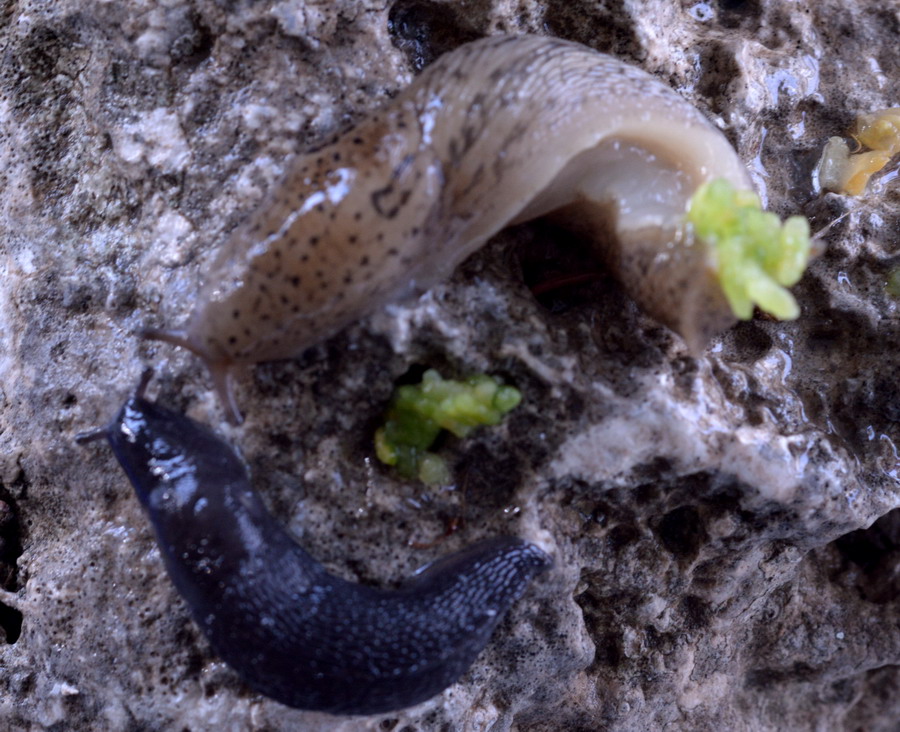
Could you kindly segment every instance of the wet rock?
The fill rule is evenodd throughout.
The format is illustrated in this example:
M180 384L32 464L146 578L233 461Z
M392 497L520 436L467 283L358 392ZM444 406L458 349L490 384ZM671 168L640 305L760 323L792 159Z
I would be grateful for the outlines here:
M441 0L248 3L172 2L163 6L65 1L6 3L0 10L0 222L0 500L0 610L0 721L10 729L519 729L893 729L900 712L898 401L900 310L883 286L900 261L900 194L894 165L859 200L816 192L811 172L827 137L844 133L857 113L896 105L900 94L900 13L893 2L558 2L460 4ZM554 34L618 55L656 74L719 123L744 158L769 208L783 215L803 212L818 230L847 215L824 235L824 251L795 290L803 316L790 324L757 318L726 333L696 360L671 333L644 317L605 274L534 298L527 289L545 277L596 266L569 236L542 221L508 230L432 291L367 319L292 361L263 365L239 375L237 392L248 419L240 429L228 427L194 358L136 338L140 326L183 323L205 266L221 239L279 176L287 159L359 118L407 84L417 70L460 42L498 32ZM240 446L269 505L329 569L358 581L390 585L427 561L489 534L516 533L553 545L557 567L520 601L462 683L417 709L368 720L339 720L287 709L250 692L212 655L168 580L138 503L107 450L76 448L72 435L111 416L147 362L159 369L154 388L164 402L206 420ZM456 488L442 492L400 481L376 463L370 437L397 379L423 365L455 377L475 370L501 374L523 392L526 400L501 426L444 448L455 468ZM463 528L442 541L448 519L461 517Z

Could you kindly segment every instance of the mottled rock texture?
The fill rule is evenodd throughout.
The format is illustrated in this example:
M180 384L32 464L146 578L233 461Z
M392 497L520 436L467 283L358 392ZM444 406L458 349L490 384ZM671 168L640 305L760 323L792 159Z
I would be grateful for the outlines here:
M898 483L900 307L883 291L887 274L900 263L900 185L889 171L860 200L815 193L811 172L826 137L845 132L856 114L900 103L900 11L894 0L725 0L477 1L371 0L132 2L6 0L0 4L0 272L0 628L0 728L14 730L712 730L894 730L900 715L900 489ZM203 270L222 237L278 178L287 158L364 115L403 86L433 57L470 39L497 32L556 34L617 55L654 73L719 123L744 158L769 206L781 214L804 213L818 229L848 214L823 237L824 252L795 290L804 312L793 324L756 320L734 327L695 360L672 334L643 316L607 276L533 298L529 284L594 268L586 248L544 222L508 230L432 292L364 321L295 360L248 369L237 384L247 423L229 430L194 357L135 337L139 326L183 323ZM556 569L531 588L462 682L420 708L383 718L337 720L290 710L252 694L211 654L167 578L138 502L107 449L75 447L72 436L112 415L146 362L156 365L159 399L209 422L240 446L268 503L314 555L344 577L388 585L435 557L485 536L510 532L540 540L555 552ZM443 448L454 465L455 489L438 491L398 480L374 461L371 435L395 382L428 365L451 377L478 370L501 374L524 392L526 402L500 427ZM464 529L427 549L407 546L439 539L448 520L461 515Z

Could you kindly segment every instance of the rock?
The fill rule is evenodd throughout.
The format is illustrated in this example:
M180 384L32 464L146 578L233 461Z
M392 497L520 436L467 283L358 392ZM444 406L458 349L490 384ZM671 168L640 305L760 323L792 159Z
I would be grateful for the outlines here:
M898 414L900 307L883 289L900 251L900 195L893 169L858 199L815 192L811 172L827 138L845 133L856 114L895 105L900 97L900 12L890 0L857 3L769 0L687 4L556 0L462 4L436 0L247 3L162 3L7 3L0 12L0 182L0 272L0 498L15 518L3 522L0 719L8 729L379 730L894 729L900 713ZM527 288L548 276L594 269L590 255L567 235L543 221L507 230L432 291L365 320L296 359L249 369L238 378L238 398L248 419L240 429L227 427L200 365L190 355L136 338L140 326L183 323L204 269L220 240L283 171L286 160L378 106L438 54L472 38L498 32L556 34L620 56L659 76L720 124L746 161L768 207L782 215L805 213L816 231L847 215L823 235L823 253L794 291L804 312L794 323L755 319L724 334L698 360L670 333L641 314L607 276L532 298ZM288 709L248 691L210 652L165 574L144 515L108 450L74 446L73 435L112 416L147 362L156 365L159 399L208 422L241 447L263 495L310 551L336 573L363 582L390 585L426 562L484 536L512 532L553 546L557 569L531 587L462 682L416 709L371 719L337 719ZM453 377L476 371L500 374L524 392L524 403L500 426L444 448L455 469L456 489L442 492L398 480L374 461L371 436L397 379L425 365ZM463 516L463 529L424 550L444 533L446 520Z

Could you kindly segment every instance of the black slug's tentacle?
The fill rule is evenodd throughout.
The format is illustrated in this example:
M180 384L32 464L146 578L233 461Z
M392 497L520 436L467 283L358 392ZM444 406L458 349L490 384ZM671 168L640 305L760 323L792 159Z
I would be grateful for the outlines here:
M535 546L517 538L503 537L484 541L429 565L398 590L383 590L349 582L327 573L274 519L250 485L247 471L235 452L204 426L146 400L140 391L123 406L105 434L153 524L169 574L216 653L257 691L292 707L341 714L370 714L392 711L422 702L458 680L480 652L507 609L523 592L532 578L550 566L549 556Z

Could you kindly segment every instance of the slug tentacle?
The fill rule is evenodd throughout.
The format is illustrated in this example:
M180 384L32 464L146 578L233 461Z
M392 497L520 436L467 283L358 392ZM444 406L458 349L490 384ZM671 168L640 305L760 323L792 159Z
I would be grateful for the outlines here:
M160 550L171 578L215 651L255 690L289 706L341 714L375 714L414 705L444 690L468 669L511 604L522 594L533 577L551 566L546 553L519 538L503 537L486 540L427 566L396 591L362 586L330 575L274 519L250 484L245 466L236 453L208 429L188 418L149 402L139 393L127 401L111 424L103 431L153 524Z
M232 373L233 366L230 360L225 356L215 356L203 349L192 340L184 330L164 330L152 328L143 328L140 332L141 337L150 340L156 340L169 343L190 350L204 362L210 375L214 389L218 395L221 403L225 409L228 420L233 424L238 425L242 423L243 418L234 395Z
M500 36L469 43L435 61L406 90L334 142L298 158L256 212L228 238L207 275L197 306L185 328L184 339L211 364L251 363L293 356L411 288L431 286L506 225L550 214L596 242L608 264L643 310L678 332L695 352L736 317L728 303L758 302L764 308L769 297L783 306L782 284L764 268L751 267L750 283L741 282L742 270L723 261L723 253L734 253L742 263L757 243L732 236L721 250L694 236L686 218L691 198L703 185L717 179L739 192L753 189L746 170L725 137L693 107L648 73L582 46L553 38Z

